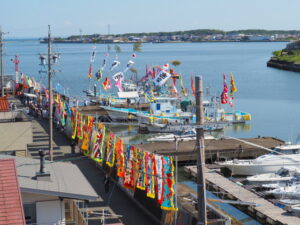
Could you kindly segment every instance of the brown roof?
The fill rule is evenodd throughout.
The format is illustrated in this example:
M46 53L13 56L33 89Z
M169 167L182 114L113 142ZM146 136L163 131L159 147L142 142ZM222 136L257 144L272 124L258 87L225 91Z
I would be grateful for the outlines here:
M1 159L0 162L0 203L1 201L0 208L0 225L25 225L25 221L22 202L18 180L16 170L15 159Z
M0 97L0 112L5 112L9 111L9 104L6 96L2 97Z

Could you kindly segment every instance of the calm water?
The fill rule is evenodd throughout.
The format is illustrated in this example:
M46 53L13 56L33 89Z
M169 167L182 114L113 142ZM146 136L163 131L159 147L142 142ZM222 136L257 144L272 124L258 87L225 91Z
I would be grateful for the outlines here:
M222 74L233 72L238 90L235 96L235 105L236 109L252 113L252 121L245 127L230 127L225 130L224 134L239 137L274 136L289 141L295 141L300 133L300 106L299 102L300 90L300 73L289 72L266 67L266 63L271 55L272 51L284 48L287 43L179 43L177 44L143 44L143 52L137 54L134 67L138 69L140 77L144 75L145 65L162 65L172 60L179 60L183 63L177 67L177 71L182 73L188 90L191 86L189 81L191 73L195 75L203 75L204 86L209 87L212 94L220 94L222 90ZM71 96L84 97L82 90L87 89L88 85L87 75L92 44L54 44L53 51L61 52L61 59L57 68L62 71L54 76L54 88L59 81L62 93L64 91ZM10 42L5 45L6 56L6 73L13 74L14 66L10 60L17 53L20 57L19 70L30 76L34 76L38 81L47 84L47 76L38 74L40 68L39 64L38 53L47 52L47 45L32 41L16 42ZM118 69L123 70L132 53L132 44L121 44L122 52L118 54L121 64ZM96 60L93 66L94 72L101 65L107 46L98 44ZM108 64L110 65L116 53L111 53ZM110 71L103 74L110 76ZM130 71L125 75L130 78ZM117 68L114 72L118 72Z

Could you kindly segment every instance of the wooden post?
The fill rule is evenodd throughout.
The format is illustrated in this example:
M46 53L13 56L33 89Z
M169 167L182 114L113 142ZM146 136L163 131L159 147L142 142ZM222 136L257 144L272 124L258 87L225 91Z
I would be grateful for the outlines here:
M198 128L196 129L197 135L196 141L197 161L197 188L198 216L199 216L198 220L198 224L203 224L203 225L207 224L206 201L206 189L204 173L205 162L205 158L204 133L204 129L202 128ZM196 89L196 119L197 125L204 125L204 120L203 99L203 95L202 78L198 76L195 77Z

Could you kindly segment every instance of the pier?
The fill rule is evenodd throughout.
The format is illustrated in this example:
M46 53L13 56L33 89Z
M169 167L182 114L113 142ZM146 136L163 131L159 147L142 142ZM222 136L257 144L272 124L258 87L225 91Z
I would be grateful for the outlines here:
M219 159L226 158L254 158L267 153L267 151L258 147L255 147L249 144L235 140L231 139L222 139L217 139L205 140L205 157L207 162L211 162ZM154 143L140 144L136 146L147 151L163 155L167 155L178 156L178 162L191 161L196 161L195 141L178 142L178 148L176 152L175 145L175 141L171 142L164 142ZM240 139L245 141L271 149L284 143L284 141L273 137L256 137L258 138Z
M250 202L254 204L246 207L244 205L240 207L253 217L259 221L265 224L292 224L290 225L300 224L300 218L299 218L288 213L284 210L276 206L270 202L264 199L252 192L233 182L226 178L221 175L215 170L205 169L205 175L207 187L208 190L212 190L216 192L219 192L222 196L226 196L227 199L240 201L243 202ZM191 176L196 177L197 175L197 170L196 166L185 166L185 172L189 173Z

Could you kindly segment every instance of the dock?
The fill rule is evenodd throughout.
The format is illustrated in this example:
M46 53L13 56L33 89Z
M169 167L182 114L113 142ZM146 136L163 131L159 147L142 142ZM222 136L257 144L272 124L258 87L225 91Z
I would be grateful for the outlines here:
M205 177L208 190L213 190L213 191L221 193L222 196L226 195L227 199L240 201L243 202L249 202L254 203L254 205L250 205L245 208L245 206L243 206L246 211L250 214L256 219L261 222L265 224L289 224L291 225L300 224L300 218L299 218L288 213L283 209L276 206L270 202L250 191L224 177L218 173L214 170L205 169ZM185 166L185 171L194 177L198 176L197 175L197 170L196 166Z
M222 139L215 139L205 140L205 154L206 162L212 162L219 159L226 158L255 158L263 154L267 154L267 151L261 148L253 146L237 140L231 139ZM178 149L176 152L175 145L175 141L170 142L161 142L142 144L136 145L137 147L147 151L163 155L174 156L178 156L178 162L192 161L196 161L197 151L196 153L195 146L196 142L192 141L178 142ZM255 138L241 139L241 140L245 141L271 149L284 143L284 141L273 137L259 137Z

